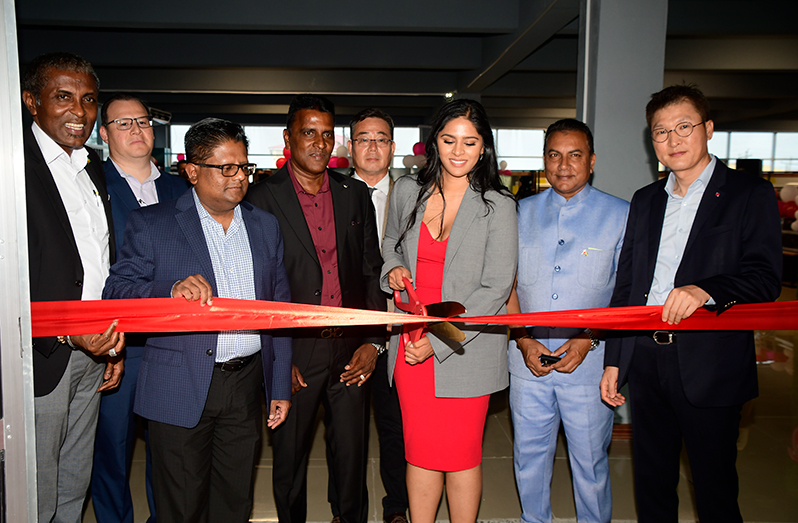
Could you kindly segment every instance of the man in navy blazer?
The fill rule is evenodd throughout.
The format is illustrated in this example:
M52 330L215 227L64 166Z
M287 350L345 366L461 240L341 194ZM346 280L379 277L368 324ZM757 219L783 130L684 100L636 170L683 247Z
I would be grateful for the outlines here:
M110 97L102 106L100 136L108 145L110 158L104 162L105 177L113 219L117 259L120 252L128 216L131 210L180 197L187 190L188 184L181 178L162 173L151 161L154 136L148 109L138 97L124 93L117 93ZM110 522L133 523L134 519L132 499L129 484L131 458L135 440L136 417L132 411L139 368L146 338L141 335L132 334L126 338L125 371L118 389L103 393L95 442L91 489L94 511L98 523ZM154 521L154 504L152 495L150 454L147 450L146 488L150 514L149 521Z
M721 313L735 304L774 301L781 292L781 255L780 225L773 185L755 176L731 170L707 151L714 129L707 100L697 88L682 85L670 87L654 94L645 111L657 159L672 172L668 177L638 190L632 200L611 306L662 305L662 328L653 332L635 332L608 341L605 353L605 370L601 383L602 398L613 407L626 401L617 389L628 381L632 416L636 499L639 522L678 522L678 485L680 473L680 453L683 440L689 457L698 515L701 522L743 522L737 502L736 444L742 404L758 395L753 333L749 331L668 331L668 325L677 324L702 306Z
M262 331L224 331L148 337L139 372L134 412L148 419L153 466L153 484L158 521L207 521L248 522L252 507L254 465L261 445L262 427L260 390L264 390L270 410L267 425L273 429L285 420L291 401L291 339ZM193 125L186 134L187 174L194 187L180 198L130 212L119 262L112 269L103 294L104 298L180 297L210 306L215 296L288 302L290 298L288 279L283 263L283 242L276 218L242 201L255 165L247 162L247 139L240 125L210 117Z

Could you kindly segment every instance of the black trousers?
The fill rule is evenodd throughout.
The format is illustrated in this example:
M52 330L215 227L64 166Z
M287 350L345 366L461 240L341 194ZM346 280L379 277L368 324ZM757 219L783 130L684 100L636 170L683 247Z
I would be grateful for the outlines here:
M657 345L651 338L640 336L637 341L629 375L629 383L632 420L635 484L638 518L639 523L659 522L674 523L678 522L678 502L677 489L680 473L680 456L683 440L688 455L695 493L698 516L702 523L728 523L743 522L737 502L739 489L736 462L741 405L707 408L694 407L685 396L678 364L677 345Z
M254 468L261 449L263 417L261 406L263 375L261 357L259 353L247 366L235 372L214 369L205 407L198 425L190 429L153 421L149 421L149 441L152 453L153 487L158 523L218 522L231 523L244 523L249 521L253 503Z
M380 458L380 475L386 494L382 500L384 518L396 513L406 513L408 506L406 475L407 463L405 457L401 412L396 387L391 387L388 375L388 353L386 352L377 358L375 369L369 381L373 396L373 408L378 434ZM330 481L328 485L328 498L334 515L340 515L337 490L334 482ZM331 462L330 456L328 451L328 470Z
M334 483L338 498L339 515L344 523L366 523L368 511L368 498L366 479L368 437L369 385L348 387L339 381L345 362L340 358L342 339L316 339L308 363L300 369L307 386L292 396L292 407L286 421L273 432L274 463L273 478L275 502L280 523L305 523L307 514L307 469L317 413L320 405L324 404L328 462L330 461L330 481Z

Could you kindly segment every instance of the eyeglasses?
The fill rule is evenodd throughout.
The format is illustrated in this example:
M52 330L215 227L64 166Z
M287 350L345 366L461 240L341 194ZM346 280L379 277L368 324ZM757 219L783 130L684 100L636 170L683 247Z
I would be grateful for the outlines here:
M139 128L143 129L146 128L150 128L152 124L149 116L141 116L143 117L131 118L121 118L113 120L108 124L112 123L116 124L118 130L124 131L131 129L134 121L135 121Z
M673 130L666 130L662 128L655 129L651 131L651 137L654 142L662 143L668 140L670 132L674 132L679 136L683 138L689 137L693 133L694 127L706 123L703 121L696 124L692 124L689 122L682 122L677 124Z
M385 148L390 147L390 145L393 141L387 138L382 138L373 139L362 137L352 139L352 142L357 146L364 147L368 147L372 141L375 143L377 147L381 148Z
M254 174L257 164L252 163L238 164L231 164L217 165L191 162L200 167L213 168L219 169L224 177L232 177L238 175L239 169L243 170L246 175L250 175Z

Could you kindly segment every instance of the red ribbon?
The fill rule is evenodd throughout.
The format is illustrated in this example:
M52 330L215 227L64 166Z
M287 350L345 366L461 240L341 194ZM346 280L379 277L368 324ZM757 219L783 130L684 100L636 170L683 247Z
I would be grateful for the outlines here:
M113 320L119 320L117 330L123 332L186 332L340 326L395 324L412 324L445 320L433 317L291 303L214 298L212 307L178 298L45 302L31 302L32 337L90 334L103 332ZM798 330L798 301L736 305L719 316L702 308L677 325L669 325L661 321L661 306L648 306L590 309L491 316L448 318L449 322L509 325L525 325L623 330Z

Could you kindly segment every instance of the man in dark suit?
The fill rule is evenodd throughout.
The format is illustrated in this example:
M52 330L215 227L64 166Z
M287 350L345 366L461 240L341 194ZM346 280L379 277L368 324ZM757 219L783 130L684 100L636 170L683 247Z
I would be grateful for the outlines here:
M626 401L617 389L628 381L630 393L637 508L640 522L675 522L679 519L677 490L681 444L684 440L690 463L699 519L703 522L743 522L737 502L736 442L742 404L758 395L753 333L749 331L668 331L668 325L679 323L702 306L721 313L735 304L774 301L781 292L781 247L779 219L773 186L765 180L729 169L707 151L714 129L707 100L698 89L688 86L673 86L653 95L645 111L657 159L671 171L667 178L640 189L633 197L611 306L662 305L662 330L608 340L601 386L602 398L613 407Z
M380 291L378 281L381 264L374 211L365 185L326 169L334 144L334 106L328 99L312 95L298 95L290 105L284 139L291 153L289 162L270 178L254 186L247 196L248 201L274 214L280 223L285 241L285 259L293 300L299 303L377 310L386 310L386 296ZM346 523L364 523L367 518L368 500L366 486L368 415L368 387L350 386L367 380L374 368L374 355L384 347L385 327L294 329L293 404L292 414L284 425L274 432L274 467L273 480L278 517L281 523L303 523L306 519L307 464L318 408L324 403L327 432L328 459L332 460L332 478L338 494L338 517Z
M53 53L35 58L22 75L23 101L33 117L33 126L24 130L30 293L31 301L99 299L108 269L114 258L114 239L110 208L99 156L84 145L94 127L97 111L98 80L90 64L80 57L66 53ZM97 391L110 390L118 384L124 365L120 354L124 345L124 336L115 332L115 321L103 334L33 338L33 345L38 507L39 521L80 521L90 479L94 440L100 396Z
M148 337L141 362L135 400L135 412L148 420L153 464L153 488L159 522L196 521L248 522L253 502L254 465L262 442L261 390L265 388L267 405L270 409L267 425L273 429L285 420L291 401L291 339L266 331L226 331ZM131 211L119 260L113 267L102 296L108 298L180 297L210 305L214 296L290 302L288 281L283 264L283 245L278 224L274 217L242 201L248 186L248 177L255 169L247 160L247 139L240 124L209 118L192 125L185 137L189 180L195 186L178 199Z
M118 93L109 98L102 106L100 136L108 144L109 158L104 164L105 176L112 211L118 258L122 245L128 214L137 208L177 198L187 190L188 186L182 178L162 173L150 160L154 143L154 135L148 110L140 99L130 94ZM98 523L109 522L133 523L134 519L132 498L129 485L130 463L135 440L136 415L132 412L137 378L146 339L142 335L128 335L125 356L125 370L119 388L102 394L95 445L91 489L94 511ZM149 521L155 521L151 482L151 469L150 454L147 450L146 491L151 515Z

